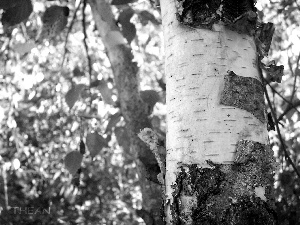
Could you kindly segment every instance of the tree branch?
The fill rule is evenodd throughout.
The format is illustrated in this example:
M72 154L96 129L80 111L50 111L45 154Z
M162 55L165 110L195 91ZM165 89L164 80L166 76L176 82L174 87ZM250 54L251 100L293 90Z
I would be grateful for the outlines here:
M68 38L74 24L76 16L77 16L77 11L79 10L81 3L82 2L80 2L74 12L74 14L69 27L67 33L64 46L64 52L62 61L61 66L62 69L63 67L63 66L65 59L67 51L67 47L65 46L67 46Z
M84 37L83 41L87 57L89 70L90 82L91 84L92 76L92 68L91 59L89 53L89 49L87 43L87 42L86 23L85 25L86 21L85 14L86 4L86 0L83 0L82 15L82 25Z
M300 112L296 107L298 106L295 104L294 104L290 101L285 98L276 90L268 83L267 83L272 90L274 92L279 96L286 102L288 103L288 107L283 114L278 117L278 121L282 120L283 116L285 116L289 111L289 109L290 111L293 107L299 114ZM264 78L262 79L265 81L267 81Z
M91 85L92 81L92 67L91 58L89 54L89 49L87 43L86 23L85 12L86 7L87 3L86 0L83 0L82 15L82 24L83 32L84 36L83 41L86 53L86 55L88 63L89 80L89 84L90 102L90 107L92 104Z
M299 110L295 107L299 107L300 105L300 100L297 101L297 102L289 104L288 106L282 114L278 117L278 121L282 120L283 118L290 110L295 109L296 109L296 110L299 114Z
M266 97L267 101L271 111L273 118L275 121L275 125L278 136L284 152L285 154L285 156L292 166L298 177L299 178L300 178L300 174L290 156L287 150L284 142L278 125L279 123L276 115L271 103L267 90L263 76L261 67L260 66L258 67L259 73L259 74L263 83L263 87Z

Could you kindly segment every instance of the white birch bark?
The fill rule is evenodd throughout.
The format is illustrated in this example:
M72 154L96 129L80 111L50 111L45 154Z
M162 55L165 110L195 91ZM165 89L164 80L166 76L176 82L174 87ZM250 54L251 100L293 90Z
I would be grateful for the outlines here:
M267 126L249 112L245 110L220 104L220 96L224 86L224 77L229 70L240 76L247 77L252 77L260 80L257 65L256 46L253 37L230 31L220 24L213 26L213 30L190 28L180 24L176 18L175 0L162 0L161 3L165 50L165 71L167 82L167 122L166 197L172 204L172 188L180 165L191 164L196 164L203 168L209 167L206 160L223 164L232 164L237 142L242 139L268 144Z

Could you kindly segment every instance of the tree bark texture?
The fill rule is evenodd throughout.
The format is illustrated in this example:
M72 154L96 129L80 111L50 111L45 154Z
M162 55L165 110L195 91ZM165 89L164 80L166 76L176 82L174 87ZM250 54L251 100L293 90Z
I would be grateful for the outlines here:
M163 0L161 2L165 49L165 69L167 89L167 129L166 190L166 198L165 202L167 224L277 224L274 212L273 179L274 162L273 153L269 146L263 88L258 69L258 60L256 42L252 35L240 33L233 29L229 29L223 22L214 22L220 13L216 14L212 19L213 23L206 23L207 29L190 27L187 15L180 23L178 18L185 11L185 1ZM208 3L201 6L207 7Z
M130 137L131 143L131 150L136 155L143 200L143 208L137 211L137 214L142 217L147 225L159 225L163 224L161 213L162 200L161 195L161 189L159 185L149 180L149 177L155 180L159 170L156 160L153 154L149 149L137 136L140 130L146 127L151 127L151 124L147 116L147 107L140 97L139 89L138 74L139 69L136 63L132 61L133 57L130 46L127 43L121 33L119 28L116 24L111 10L111 6L104 0L89 0L89 2L95 22L108 56L114 76L114 80L118 91L118 98L120 102L122 114L126 122L126 128Z

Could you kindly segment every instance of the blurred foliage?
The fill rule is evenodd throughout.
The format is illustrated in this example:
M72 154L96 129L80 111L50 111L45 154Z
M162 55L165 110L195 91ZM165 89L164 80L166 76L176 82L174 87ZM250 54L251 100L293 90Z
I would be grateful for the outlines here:
M0 203L1 209L0 224L46 224L141 224L142 220L137 215L136 210L141 208L141 196L134 154L131 150L123 119L118 109L119 105L112 71L88 6L83 17L81 1L52 1L32 0L33 10L28 6L23 14L14 17L9 10L19 6L21 0L2 0L0 4L2 12L2 25L0 25L0 133ZM289 153L299 171L300 152L299 111L292 107L300 105L300 95L297 89L299 85L299 69L300 8L296 1L262 1L259 13L264 22L274 22L276 29L269 56L285 66L285 75L281 84L271 83L269 89L277 115L280 119L280 126ZM132 49L140 70L141 97L149 106L149 112L154 129L163 136L165 131L165 122L163 59L160 11L148 1L116 0L112 2L116 20ZM300 224L300 184L299 179L286 158L276 132L270 131L271 144L280 165L275 177L276 203L280 224ZM35 41L42 28L42 14L50 5L68 6L70 13L67 26L62 33L51 39L36 43ZM66 168L64 162L66 155L74 150L84 154L80 168L73 177ZM87 139L88 134L96 134L99 136ZM35 213L29 213L32 207ZM82 31L85 27L87 36ZM50 213L43 211L50 209ZM83 41L87 43L87 49Z
M272 98L273 106L281 123L279 124L283 138L287 151L299 172L300 170L300 134L299 130L300 124L300 114L299 110L300 94L298 90L299 85L300 67L299 63L300 55L300 32L299 28L300 24L300 2L293 0L284 0L276 1L262 1L263 22L273 22L276 28L271 47L270 59L271 58L285 66L284 75L281 84L271 83L269 87L269 93ZM271 131L270 136L271 144L278 162L280 163L280 168L276 171L275 182L276 206L280 223L285 225L300 224L300 179L295 172L290 163L287 159L283 148L275 131Z
M89 7L85 10L85 26L87 37L83 35L83 15L79 1L37 1L32 1L33 11L27 19L22 18L23 22L7 27L4 23L0 30L1 61L0 70L0 173L0 203L1 209L0 224L44 224L141 224L142 220L136 213L136 209L141 209L141 195L135 161L135 156L129 147L129 140L119 108L113 76L103 45L96 29ZM141 89L162 92L155 79L163 79L162 68L163 61L161 51L161 31L158 12L146 2L120 6L116 1L117 6L112 8L117 20L129 8L132 12L130 19L125 17L124 26L133 25L136 33L127 33L140 68ZM42 42L34 43L43 26L41 19L44 11L52 5L68 6L70 10L67 26L62 33L51 39L45 38ZM159 120L164 117L163 104L154 109ZM75 173L81 161L80 153L84 153L80 169L72 176L67 169ZM153 100L145 95L150 102L153 110ZM91 69L87 58L87 51L91 61ZM86 50L83 41L84 37L88 47ZM125 29L119 20L123 33ZM7 10L2 13L3 19Z

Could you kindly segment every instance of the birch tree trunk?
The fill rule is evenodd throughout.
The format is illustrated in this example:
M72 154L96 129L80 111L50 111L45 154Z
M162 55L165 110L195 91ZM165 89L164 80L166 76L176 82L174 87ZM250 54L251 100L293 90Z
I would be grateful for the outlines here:
M142 195L143 199L143 209L137 210L137 214L144 219L146 225L162 225L163 221L161 215L161 208L162 202L160 185L153 182L146 177L154 174L155 179L156 174L159 173L159 168L154 156L147 146L139 139L137 135L141 129L151 126L147 113L147 107L143 102L140 96L139 90L138 67L134 61L130 46L127 43L115 21L111 10L111 6L104 0L89 0L89 2L96 25L101 38L107 52L107 55L110 61L115 83L118 91L118 98L120 102L122 114L126 122L126 127L131 143L131 150L136 156Z
M253 30L245 31L235 27L234 19L230 20L230 7L235 1L199 1L193 5L193 1L162 0L161 4L165 49L165 71L167 82L167 145L166 174L165 178L166 188L166 224L276 224L276 216L274 212L273 181L274 160L272 151L269 147L263 88L258 66L258 43L254 37ZM247 21L243 25L249 27L254 14L245 6L240 14L248 13ZM226 18L232 23L223 23ZM246 4L252 1L239 1Z

